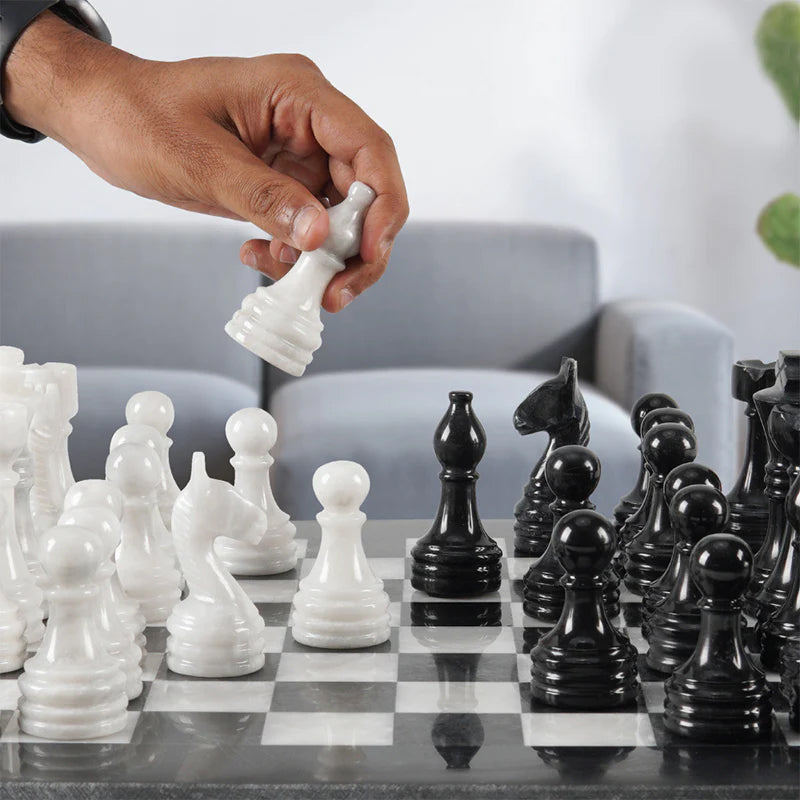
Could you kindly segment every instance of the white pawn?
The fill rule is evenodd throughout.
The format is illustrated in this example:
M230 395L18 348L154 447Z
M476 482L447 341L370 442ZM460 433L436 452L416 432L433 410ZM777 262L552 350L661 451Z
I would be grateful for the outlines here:
M116 659L126 677L126 695L130 701L139 696L143 690L141 662L143 657L142 649L135 643L133 634L122 622L114 604L110 580L115 573L113 555L121 537L119 520L110 509L96 508L72 508L64 512L59 519L59 526L77 525L93 532L102 542L101 563L96 574L98 594L94 608L97 625L109 655Z
M264 528L264 512L245 499L226 482L208 478L203 453L194 453L190 481L177 500L173 512L173 533L177 552L189 589L188 596L175 607L167 622L167 665L172 672L199 677L228 677L253 673L264 665L265 625L255 606L214 553L213 542L224 532L235 539L257 542Z
M0 495L8 512L0 519L0 586L11 601L18 605L26 621L25 634L29 644L37 643L44 633L43 616L43 592L36 584L34 576L29 571L16 534L15 489L20 477L11 469L25 445L28 431L28 413L25 405L18 403L0 403Z
M158 497L160 510L165 526L170 530L172 509L180 490L175 480L171 469L169 451L172 445L172 439L167 435L174 422L175 415L173 403L168 395L157 391L143 391L135 394L127 402L125 410L126 421L130 424L142 424L150 426L156 430L158 434L156 445L163 470L163 477Z
M231 462L235 470L234 488L246 499L255 504L266 513L266 523L259 541L255 545L223 536L216 541L215 550L234 575L268 575L281 573L293 569L297 563L295 528L288 515L278 506L271 489L269 471L274 460L269 453L277 438L277 428L274 418L266 411L259 408L245 408L236 412L228 419L225 429L227 439L235 454Z
M327 210L330 220L329 236L319 249L303 253L285 276L268 287L260 287L242 301L242 305L225 327L226 333L250 351L289 374L299 376L303 374L314 353L321 345L321 303L324 292L333 277L345 268L345 260L359 254L363 221L369 207L375 198L375 192L366 184L356 181L351 184L345 201Z
M60 414L62 426L62 432L59 438L57 456L59 486L62 500L64 495L68 489L75 481L73 476L69 454L69 437L73 429L70 421L77 415L79 409L78 400L78 393L77 370L75 365L61 362L48 362L42 365L53 377L59 388Z
M99 509L112 512L117 521L121 520L123 509L123 500L120 491L103 479L87 479L76 483L67 491L64 501L64 512L78 508ZM137 601L127 595L119 580L116 568L108 581L114 607L120 620L133 637L135 644L142 650L142 661L145 655L146 639L144 632L146 621Z
M103 544L94 533L78 526L57 526L43 534L39 554L48 579L48 598L50 617L45 637L36 654L25 663L23 675L19 679L19 726L24 733L49 739L70 740L107 736L122 729L126 723L125 677L117 661L107 653L93 613L98 593L95 576L102 559Z
M389 597L383 589L383 582L373 574L363 550L361 532L367 516L359 509L369 493L370 484L367 472L360 464L348 461L335 461L319 467L313 477L313 489L324 509L316 515L322 531L319 554L309 575L301 581L293 601L292 634L296 642L313 647L339 649L366 647L377 645L387 640L390 634Z
M163 623L180 597L181 574L175 569L173 561L160 545L165 535L157 501L157 491L161 484L163 470L156 454L145 445L125 444L113 450L106 462L106 479L121 492L123 499L122 532L121 542L116 555L117 570L122 587L128 595L139 603L148 625Z
M3 591L2 582L0 582L0 673L12 672L21 668L25 660L27 652L27 642L25 635L26 621L16 603L12 602ZM4 519L10 512L2 499L0 499L0 525L4 525Z

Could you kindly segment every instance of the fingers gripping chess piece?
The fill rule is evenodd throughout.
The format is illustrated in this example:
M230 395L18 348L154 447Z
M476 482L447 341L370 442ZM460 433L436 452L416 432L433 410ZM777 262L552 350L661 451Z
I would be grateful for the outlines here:
M0 496L7 511L0 519L0 587L12 602L18 605L26 623L25 635L29 644L37 643L44 633L43 618L43 595L25 561L16 533L15 490L19 477L12 467L25 446L28 419L27 408L21 403L0 403Z
M111 734L125 727L127 700L125 692L126 679L117 661L107 653L93 612L98 592L95 576L103 557L103 546L98 537L89 530L73 525L55 527L43 535L40 545L40 558L48 578L48 596L50 616L45 637L35 656L28 660L18 682L20 693L20 727L23 732L44 738L64 740L94 738Z
M4 593L2 581L0 581L0 673L15 671L22 667L27 654L27 641L25 637L26 621L18 605L14 602ZM9 510L2 499L0 499L0 527L5 527L5 518L9 516Z
M613 626L608 619L602 597L604 581L603 573L608 570L616 546L614 529L610 522L596 512L584 509L571 512L560 519L554 529L556 555L567 576L564 581L565 600L561 616L555 626L541 638L531 652L531 690L536 700L555 707L578 709L596 709L617 707L634 701L638 688L636 664L637 652L626 637Z
M741 597L751 577L752 553L741 539L730 534L713 534L702 539L694 548L691 559L691 574L702 595L700 628L697 644L690 658L667 678L664 722L667 729L679 735L718 742L737 742L760 738L770 731L772 710L764 674L753 663L744 648L741 633Z
M323 508L317 517L322 533L319 553L310 573L301 582L293 600L292 633L295 640L307 646L332 649L360 648L381 644L390 636L389 599L383 588L383 582L374 575L363 550L361 531L367 516L359 509L369 493L369 478L363 467L351 461L334 461L318 468L313 477L313 489Z
M175 415L173 403L169 396L157 391L143 391L133 395L126 405L125 414L127 423L147 425L155 429L159 435L153 440L163 468L163 479L158 495L159 508L166 528L170 530L172 509L180 490L174 478L170 463L169 451L172 445L172 439L167 435L174 422Z
M161 545L165 535L157 501L157 491L161 484L163 470L157 456L151 448L135 444L124 444L115 449L106 460L106 479L121 492L123 499L122 533L116 559L118 575L123 588L128 595L138 602L148 624L163 623L180 597L181 575L175 568L174 561Z
M344 201L328 210L330 221L330 234L319 249L303 253L285 276L268 287L261 287L244 299L241 308L225 326L226 333L246 348L271 364L294 376L301 376L312 359L312 355L321 345L322 323L320 317L321 302L325 290L333 276L344 269L346 260L358 254L364 217L376 194L367 184L355 181L351 185Z
M257 543L265 526L264 512L239 494L226 482L209 478L205 470L205 460L202 453L194 453L190 480L173 507L173 532L176 549L189 589L188 596L174 608L168 619L167 664L172 672L199 677L227 677L248 674L258 670L264 665L265 625L255 606L214 552L214 541L223 533L234 539Z
M245 408L234 413L227 421L225 430L227 439L235 454L231 462L235 470L234 488L246 499L255 504L265 512L265 526L259 541L254 544L222 537L215 544L216 551L226 566L234 575L268 575L281 573L293 569L297 562L294 526L286 513L279 508L271 489L269 471L274 460L269 453L277 439L277 428L274 418L266 411L259 408Z
M120 532L114 535L118 542L121 535L120 521L123 511L123 499L120 491L104 479L90 479L76 482L67 492L64 499L64 512L74 509L98 509L105 513L101 516L113 526L106 512L111 512L117 522L116 527ZM137 601L128 596L122 587L116 568L115 558L115 569L109 580L110 591L114 607L122 623L132 635L136 644L142 651L144 660L146 640L144 633L146 621Z
M564 357L558 374L533 390L517 408L514 415L514 427L522 436L545 431L550 438L544 452L532 471L522 497L514 508L515 550L524 556L541 556L550 541L553 525L550 504L555 498L547 485L544 473L547 458L555 448L570 444L588 445L589 439L589 418L585 401L578 385L578 365L575 359Z
M141 662L143 658L142 649L136 644L133 633L125 626L117 612L111 588L111 578L115 572L113 555L121 536L119 521L112 511L104 508L73 508L65 511L59 519L59 526L77 525L95 534L102 544L101 561L95 580L99 591L94 606L96 624L108 654L117 660L126 678L126 695L130 701L139 696L143 690Z

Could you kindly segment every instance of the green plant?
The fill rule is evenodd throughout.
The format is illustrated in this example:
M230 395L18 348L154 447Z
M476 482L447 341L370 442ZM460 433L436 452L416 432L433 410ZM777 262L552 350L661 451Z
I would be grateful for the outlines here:
M795 122L800 124L800 2L780 2L768 8L762 17L756 32L756 44L762 66L777 88ZM786 193L771 201L759 215L757 226L758 232L765 244L779 260L800 267L800 197L792 193Z

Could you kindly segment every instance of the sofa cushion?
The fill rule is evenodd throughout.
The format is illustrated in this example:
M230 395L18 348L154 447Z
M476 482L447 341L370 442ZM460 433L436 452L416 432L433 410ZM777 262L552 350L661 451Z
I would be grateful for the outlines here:
M170 432L173 443L170 456L173 472L179 485L183 486L188 480L192 453L199 450L205 453L209 474L217 478L232 479L232 469L229 463L232 454L225 438L224 427L228 417L239 408L258 405L258 393L254 388L233 379L213 374L191 371L127 368L78 367L79 411L73 422L74 431L70 439L71 462L76 479L103 477L109 442L114 431L125 423L125 405L130 396L139 391L154 390L163 392L171 398L175 407L175 422Z
M296 519L312 518L321 509L310 487L314 470L324 462L347 458L363 464L371 478L371 491L363 509L373 518L429 518L434 515L439 497L438 464L433 451L433 432L448 406L448 391L467 390L474 392L473 407L487 434L487 451L478 469L481 476L477 487L479 511L484 518L510 518L530 472L547 444L545 432L521 437L512 426L512 413L530 391L551 375L535 372L463 369L394 369L330 373L307 377L284 385L272 397L271 410L278 424L278 441L274 452L273 483L280 504ZM593 499L603 513L609 513L618 500L634 483L638 467L637 440L625 411L585 382L582 388L589 410L591 425L591 445L603 463L603 477Z

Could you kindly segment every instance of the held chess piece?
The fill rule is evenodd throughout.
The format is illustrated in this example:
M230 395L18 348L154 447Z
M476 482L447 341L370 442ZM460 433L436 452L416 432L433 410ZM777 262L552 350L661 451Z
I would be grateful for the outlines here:
M721 491L721 481L714 471L704 465L692 462L688 462L677 467L668 474L664 484L664 496L669 512L670 527L675 534L671 504L676 493L687 486L702 485ZM649 639L649 628L647 622L654 607L668 596L675 582L679 565L677 549L674 548L671 560L665 572L647 588L643 596L642 607L642 631L645 639ZM724 524L717 524L713 529L707 530L708 534L724 531ZM727 508L727 504L723 504L723 508ZM697 540L703 537L698 535Z
M15 671L21 668L25 660L27 652L27 641L25 637L26 621L17 604L10 599L3 591L2 581L0 581L0 674ZM5 527L5 518L9 516L9 509L0 498L0 527Z
M693 652L699 635L701 616L698 606L701 596L690 574L691 554L694 547L704 537L724 530L728 517L728 509L726 499L717 488L704 485L690 485L681 489L674 495L670 504L670 521L677 540L671 569L665 574L675 574L667 588L669 593L654 606L647 620L650 646L646 656L647 665L658 672L669 673L686 662Z
M116 558L117 570L122 587L129 596L138 602L148 625L164 623L180 597L181 575L175 568L174 561L161 545L164 537L163 526L157 503L157 491L161 483L163 471L157 456L151 448L135 444L124 444L114 450L106 461L106 479L123 494L122 535Z
M178 555L189 589L188 596L174 608L166 623L170 635L167 640L167 665L172 672L198 677L232 677L256 672L264 666L265 624L254 604L224 566L214 551L214 542L223 532L233 539L257 542L264 528L264 513L255 505L242 497L227 482L209 478L206 472L204 455L198 452L193 454L191 478L173 507L173 534Z
M798 470L786 498L785 511L790 530L790 551L793 555L792 559L785 559L784 563L788 571L785 596L781 605L760 624L761 663L766 669L779 670L781 649L789 642L800 643L800 470ZM776 446L786 458L800 457L800 407L784 404L773 407L768 423L768 429ZM765 599L765 608L772 608L772 602L777 602L784 593L781 586L776 585L774 594L769 598L765 594L771 583L770 578L759 597Z
M476 499L477 466L483 456L486 446L486 434L471 406L471 392L449 392L450 405L434 433L434 451L443 468L440 473L441 495L438 512L430 531L412 547L412 587L433 596L446 597L467 597L498 591L501 580L501 550L484 529L478 514Z
M615 534L612 524L598 513L590 510L577 510L569 513L559 520L554 529L556 555L567 575L564 581L565 601L561 616L555 627L542 637L532 651L531 688L534 699L551 706L580 710L592 710L622 706L634 702L638 688L636 662L638 653L625 636L609 622L602 599L603 573L609 568L615 547Z
M163 470L163 478L158 494L159 509L165 526L169 531L171 524L172 508L180 490L174 478L171 467L169 452L173 440L167 436L174 422L175 415L173 403L168 395L157 391L142 391L131 396L126 405L125 416L128 424L140 424L149 426L157 431L158 435L154 442Z
M600 481L601 469L600 461L593 451L579 445L566 445L552 451L545 464L545 476L547 483L555 498L551 506L554 524L567 513L583 509L594 510L595 505L588 499ZM548 546L543 555L529 569L523 579L524 593L523 609L526 614L548 622L555 622L559 619L564 604L565 590L562 581L565 575L564 569L556 556L557 542L552 535ZM619 614L618 577L610 570L604 573L603 599L609 619Z
M632 490L619 501L613 512L613 518L615 529L618 533L625 522L643 503L647 487L649 475L644 458L641 455L639 474ZM642 423L646 415L651 411L663 408L678 408L677 403L671 396L661 393L647 393L640 398L632 409L630 419L633 430L641 442L642 432Z
M343 649L369 647L386 642L390 636L389 597L383 589L383 582L374 575L363 550L361 532L366 516L360 509L369 491L369 478L363 467L351 461L334 461L319 467L313 475L313 491L324 509L316 516L322 532L320 550L309 575L302 580L293 600L292 635L297 642L308 646L329 649Z
M675 670L665 683L664 725L668 730L682 736L717 742L744 742L763 737L771 730L772 708L764 675L752 662L743 645L741 633L741 597L751 577L753 558L748 546L740 539L730 534L718 533L703 538L694 548L691 559L691 575L703 596L700 606L701 625L695 650L687 661Z
M763 543L766 534L769 511L768 499L765 494L765 469L769 454L766 433L754 405L753 396L756 392L772 386L775 382L775 363L765 364L758 360L745 360L734 363L732 370L732 394L734 398L743 402L747 428L745 454L739 475L728 497L730 512L729 532L745 540L755 554Z
M675 542L674 534L669 523L669 511L664 495L664 483L669 472L679 465L695 460L697 449L697 443L693 433L682 425L675 423L664 423L653 427L646 433L642 442L642 450L651 472L651 501L648 517L643 527L628 544L624 559L625 576L624 581L627 588L636 594L643 595L651 584L663 575L671 560Z
M297 559L294 526L289 517L277 504L270 485L269 470L274 461L269 452L277 441L277 428L274 418L266 411L259 408L245 408L234 413L227 421L225 430L227 439L234 452L231 462L235 471L234 488L245 498L265 512L265 525L258 542L253 544L221 536L215 543L215 550L227 568L235 575L269 575L287 572L296 566Z
M44 632L43 620L43 592L36 584L34 576L29 571L16 535L15 489L19 479L12 467L24 447L28 431L27 427L28 417L26 407L20 403L0 403L0 498L8 512L0 520L0 589L14 603L18 605L26 623L25 635L29 644L40 641Z
M758 617L760 612L758 596L767 580L773 572L785 545L788 534L785 513L785 500L790 484L790 461L776 448L769 435L768 420L772 407L782 403L796 403L800 393L800 351L780 351L776 363L776 380L773 386L754 393L753 402L764 429L767 433L767 443L769 454L765 472L765 494L768 500L768 522L763 544L755 555L752 579L745 596L745 611L753 617Z
M541 556L550 541L553 525L550 505L555 498L547 485L544 473L547 458L555 448L571 444L588 445L590 425L587 408L578 384L578 365L575 359L563 357L558 375L544 382L530 393L514 412L514 427L522 436L544 431L548 433L549 441L541 457L532 470L522 497L514 508L515 552L525 556Z
M110 579L115 573L113 554L120 541L120 523L112 511L100 508L72 508L62 513L58 523L59 527L63 526L76 525L94 533L102 544L102 559L95 578L99 593L94 607L97 626L109 655L116 659L126 677L126 695L130 701L139 696L143 689L141 663L143 659L143 651L135 641L134 635L124 624L117 611L111 589Z
M121 537L120 521L123 513L123 498L118 489L103 479L88 479L75 483L67 492L64 499L64 513L73 509L90 509L98 511L98 515L110 525L118 529L119 533L114 533L116 540ZM121 585L115 563L115 569L109 580L112 603L122 623L131 634L135 643L142 651L142 661L145 655L146 638L144 632L147 623L138 603L127 595ZM108 515L109 511L116 520L116 526Z
M102 543L92 532L78 526L58 526L43 534L39 556L48 578L49 621L44 639L35 656L27 661L18 683L21 696L19 702L19 726L24 733L44 738L66 740L93 738L109 735L124 728L127 720L126 710L125 677L117 661L107 653L93 612L98 592L95 577L102 560Z
M268 287L261 287L244 299L241 308L225 326L225 332L243 346L264 360L293 376L300 377L312 359L312 355L321 345L322 323L320 317L321 302L325 289L333 277L345 268L345 261L359 254L363 221L369 207L375 198L375 192L364 183L353 181L344 201L328 210L330 229L328 237L319 249L303 253L285 276Z

